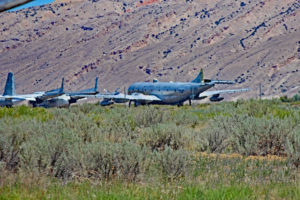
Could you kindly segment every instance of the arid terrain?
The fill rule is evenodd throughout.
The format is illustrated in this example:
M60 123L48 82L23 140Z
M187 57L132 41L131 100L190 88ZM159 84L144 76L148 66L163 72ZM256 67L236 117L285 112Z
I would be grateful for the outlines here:
M238 84L232 88L252 88L250 92L232 96L231 99L242 98L256 98L258 94L258 88L261 83L265 98L287 95L292 96L300 90L300 0L249 0L245 1L235 0L146 0L142 1L124 0L57 0L53 4L21 10L16 12L0 13L0 92L4 86L8 71L14 72L17 86L17 93L23 93L51 89L59 86L61 78L65 77L67 90L82 89L93 85L95 77L99 77L101 92L105 88L109 90L126 87L136 81L150 81L154 78L163 81L190 81L198 74L200 68L204 68L205 78L236 80Z

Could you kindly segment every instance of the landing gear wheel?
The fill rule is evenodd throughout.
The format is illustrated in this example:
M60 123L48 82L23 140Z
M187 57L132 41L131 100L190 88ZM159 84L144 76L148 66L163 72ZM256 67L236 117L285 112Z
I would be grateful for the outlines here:
M128 103L129 107L131 107L131 105L132 101L130 99L129 101L129 105Z
M183 103L180 103L176 105L179 107L183 106Z

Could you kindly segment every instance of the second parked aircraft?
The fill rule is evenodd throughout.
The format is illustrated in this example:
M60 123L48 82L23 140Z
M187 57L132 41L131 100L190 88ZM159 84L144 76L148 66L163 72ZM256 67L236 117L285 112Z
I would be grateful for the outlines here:
M132 84L128 89L128 95L117 92L109 94L98 94L95 96L105 99L99 103L103 106L109 105L115 103L122 103L129 102L129 107L133 101L135 106L142 105L156 104L175 105L182 106L185 101L189 101L190 106L193 100L200 100L205 98L209 96L211 101L220 101L224 99L220 94L227 93L244 92L250 89L243 89L221 90L205 92L207 90L213 87L217 84L235 84L235 82L233 81L213 80L203 79L203 70L201 70L197 77L193 81L189 82L158 82L156 79L152 82L137 82Z
M16 94L16 89L14 80L14 76L12 72L10 72L7 77L6 84L5 86L3 95L0 95L0 106L5 107L11 107L24 101L28 101L32 103L32 104L36 104L44 101L48 99L54 98L59 96L64 95L64 85L62 82L61 88L56 89L44 92L37 92L30 94Z
M78 100L83 99L87 97L94 97L94 95L98 94L98 78L96 78L95 82L95 86L92 88L78 91L70 92L64 92L64 94L53 98L42 100L44 101L38 102L32 102L34 103L28 102L30 103L34 106L32 107L43 107L47 108L56 107L69 107L71 104L76 103L77 103ZM62 79L62 86L64 83L64 79Z

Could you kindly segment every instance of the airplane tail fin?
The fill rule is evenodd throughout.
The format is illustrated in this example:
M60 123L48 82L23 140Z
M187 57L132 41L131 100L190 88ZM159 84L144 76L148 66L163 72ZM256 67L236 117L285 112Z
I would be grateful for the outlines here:
M95 81L95 85L94 90L96 92L98 92L98 76Z
M6 95L11 96L16 95L16 89L15 85L14 76L12 72L9 72L8 74L6 83L4 91L3 96L8 96Z
M201 69L199 74L198 75L192 82L193 83L201 83L203 80L203 69Z
M59 93L64 93L64 78L62 78L61 89L60 87Z

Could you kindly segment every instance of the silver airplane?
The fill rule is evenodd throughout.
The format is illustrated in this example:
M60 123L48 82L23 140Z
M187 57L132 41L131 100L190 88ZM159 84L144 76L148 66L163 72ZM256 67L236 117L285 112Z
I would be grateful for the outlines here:
M61 88L56 89L44 92L37 92L30 94L16 94L16 89L15 85L14 76L12 72L9 72L7 78L6 84L5 86L3 95L0 95L0 106L3 107L11 107L24 101L28 101L32 104L41 102L51 98L55 98L56 97L64 94L64 86L62 82Z
M164 105L173 105L182 106L185 101L189 101L189 105L191 105L193 100L200 100L206 98L211 95L210 101L221 101L225 98L219 96L220 94L225 93L244 92L250 90L248 89L220 90L205 92L207 90L213 87L217 84L235 84L235 82L233 81L215 80L203 79L203 72L202 68L199 74L193 81L189 82L158 82L156 79L152 82L137 82L132 84L128 89L128 94L117 93L105 94L99 94L95 96L104 100L99 103L103 106L110 105L114 103L122 103L129 102L129 107L133 101L135 106L142 105L157 104Z
M1 12L17 7L30 2L34 0L0 0L0 12Z
M42 107L46 108L57 107L68 107L72 104L77 102L78 100L83 99L89 97L93 97L97 94L99 93L98 90L98 78L96 78L94 88L87 89L73 92L65 92L63 95L53 98L42 101L36 104L33 104L33 107ZM62 81L64 82L64 78Z

